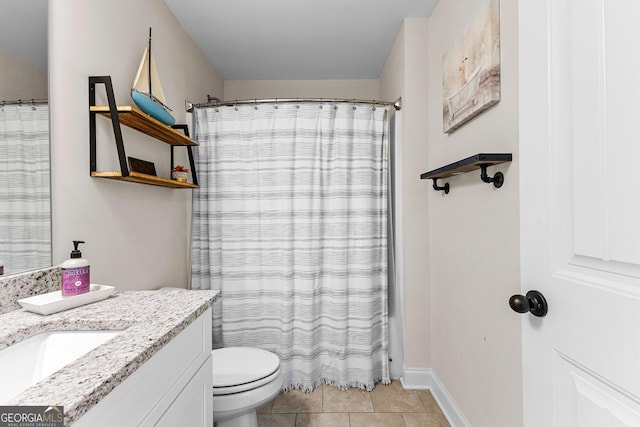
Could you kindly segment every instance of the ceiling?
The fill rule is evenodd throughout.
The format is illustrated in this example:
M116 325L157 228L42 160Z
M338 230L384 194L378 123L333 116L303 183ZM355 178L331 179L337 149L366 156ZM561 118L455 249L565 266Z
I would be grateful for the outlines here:
M47 0L0 0L0 35L0 49L20 58L44 71L47 69Z
M379 76L405 18L428 17L439 0L164 0L190 36L225 80L304 80L327 79L375 79ZM44 70L47 66L47 0L0 0L0 48Z
M438 0L175 0L164 0L185 29L225 80L304 80L327 79L378 79L405 18L428 17Z

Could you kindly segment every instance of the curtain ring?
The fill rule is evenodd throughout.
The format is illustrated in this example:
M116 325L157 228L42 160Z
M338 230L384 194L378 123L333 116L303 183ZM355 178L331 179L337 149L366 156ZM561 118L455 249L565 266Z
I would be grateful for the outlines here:
M275 99L275 103L274 108L277 109L278 109L278 101L276 97Z
M354 97L353 102L353 107L352 107L354 111L357 110L356 104L356 100Z
M376 105L375 100L374 98L372 102L373 106L372 107L372 111L376 111Z
M32 110L34 111L36 110L36 106L35 99L33 99L31 100L32 106Z
M322 109L323 109L323 100L324 99L320 98L320 103L319 108Z
M234 110L237 111L238 111L237 104L237 100L235 100L234 103Z
M300 107L299 102L299 98L296 98L296 108L299 109Z
M257 110L258 110L258 107L257 98L254 98L254 109Z

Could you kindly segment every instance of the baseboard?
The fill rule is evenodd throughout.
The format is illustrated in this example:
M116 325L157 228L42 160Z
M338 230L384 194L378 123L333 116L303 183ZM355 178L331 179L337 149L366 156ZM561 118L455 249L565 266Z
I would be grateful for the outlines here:
M432 381L434 374L432 369L422 368L405 368L402 376L400 380L404 389L415 390L422 390L431 389Z
M453 399L434 371L426 368L405 368L404 373L400 380L404 389L422 390L429 389L449 422L452 427L471 427L471 425Z

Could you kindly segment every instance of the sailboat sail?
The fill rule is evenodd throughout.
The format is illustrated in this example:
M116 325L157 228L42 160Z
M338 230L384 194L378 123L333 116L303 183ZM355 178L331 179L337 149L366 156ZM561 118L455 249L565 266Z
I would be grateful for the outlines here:
M161 103L166 107L167 102L160 82L154 55L153 51L149 52L149 48L147 46L141 60L133 85L133 89L150 96ZM150 86L151 81L153 81L153 87Z
M166 105L166 99L161 85L153 51L151 49L151 29L150 32L149 45L145 50L136 74L131 92L132 99L141 110L160 121L170 126L176 123L170 112L171 111Z

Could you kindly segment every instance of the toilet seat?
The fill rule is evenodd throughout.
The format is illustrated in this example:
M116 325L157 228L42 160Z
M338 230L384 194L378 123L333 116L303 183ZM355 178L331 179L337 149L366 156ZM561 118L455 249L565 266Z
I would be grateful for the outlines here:
M234 386L217 387L213 387L213 395L216 396L228 395L235 394L243 392L254 389L269 383L280 375L280 367L275 372L267 377L255 381Z
M280 375L280 362L278 357L272 353L260 349L244 347L229 347L215 350L211 352L212 358L213 395L228 395L251 390L269 383Z

